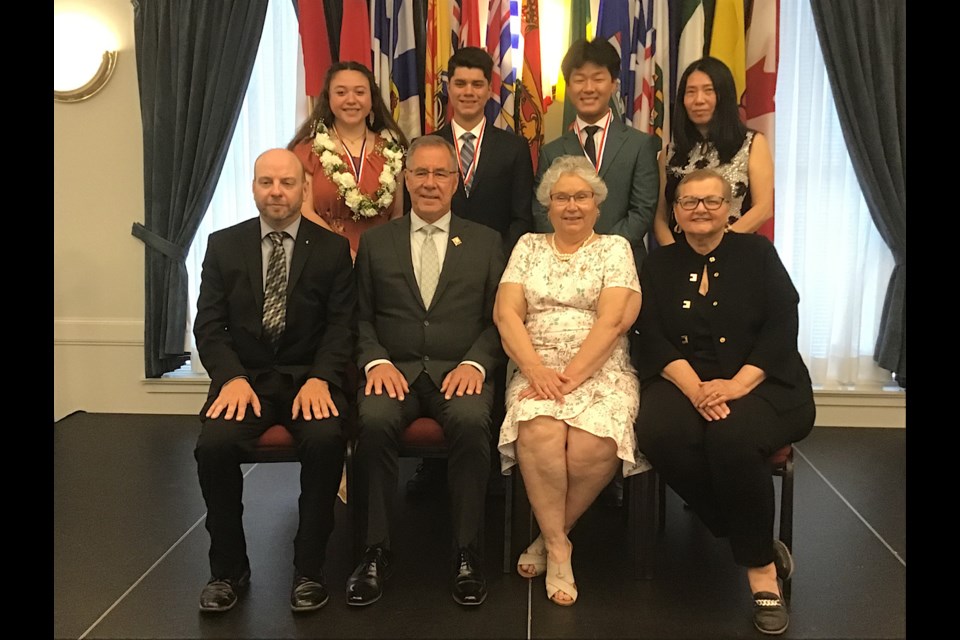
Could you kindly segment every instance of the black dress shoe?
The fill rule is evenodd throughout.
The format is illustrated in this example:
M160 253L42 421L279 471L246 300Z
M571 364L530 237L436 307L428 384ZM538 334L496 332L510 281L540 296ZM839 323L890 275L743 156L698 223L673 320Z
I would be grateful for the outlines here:
M453 598L458 604L466 606L475 606L483 603L487 595L486 583L482 571L480 562L476 555L469 549L459 549L456 569L454 573L452 591Z
M780 595L769 592L758 592L753 594L754 600L754 625L761 632L768 635L780 635L787 629L789 622L789 615L785 603Z
M248 568L238 579L224 578L211 578L205 586L201 593L199 606L200 612L226 612L233 608L239 597L248 589L250 578L250 572Z
M316 579L298 575L294 580L290 598L290 605L293 612L307 612L319 609L327 603L329 597L322 571Z
M794 571L795 563L789 550L785 543L778 539L774 539L773 544L774 556L775 554L774 562L776 569L777 577L783 581L789 580Z
M365 606L376 602L382 595L383 584L392 574L392 565L389 551L380 546L367 547L361 562L348 579L346 591L346 597L348 605L357 606Z

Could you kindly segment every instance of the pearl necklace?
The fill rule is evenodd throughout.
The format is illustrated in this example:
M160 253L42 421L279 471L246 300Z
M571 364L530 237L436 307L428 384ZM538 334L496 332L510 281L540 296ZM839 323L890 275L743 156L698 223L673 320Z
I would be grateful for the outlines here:
M595 234L592 230L590 234L572 253L561 253L557 248L555 241L555 232L551 237L550 243L554 254L558 259L564 262L568 262L576 255L580 248L587 245Z

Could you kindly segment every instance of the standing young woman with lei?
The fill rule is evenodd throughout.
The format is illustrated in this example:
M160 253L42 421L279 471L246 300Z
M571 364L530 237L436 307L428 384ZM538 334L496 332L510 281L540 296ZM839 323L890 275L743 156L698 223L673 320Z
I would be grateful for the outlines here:
M360 235L366 230L403 214L401 175L404 150L408 143L386 106L370 70L357 62L340 62L332 65L326 76L324 87L314 110L287 147L301 159L307 175L308 187L302 209L305 217L349 239L352 255L356 255Z

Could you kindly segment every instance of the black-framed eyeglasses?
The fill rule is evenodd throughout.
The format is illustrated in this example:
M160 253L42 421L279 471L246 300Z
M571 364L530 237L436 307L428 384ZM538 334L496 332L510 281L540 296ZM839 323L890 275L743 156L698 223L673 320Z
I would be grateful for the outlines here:
M690 196L678 198L676 202L683 210L694 210L701 201L707 210L712 211L719 209L726 200L725 198L718 196L709 196L701 198Z
M583 204L593 199L595 194L591 191L581 191L573 194L563 193L551 193L550 196L551 201L562 205L566 205L572 200L577 204Z
M444 180L456 175L457 171L455 170L439 169L430 170L421 168L415 169L407 169L406 171L415 178L419 180L425 180L428 176L433 175L436 180Z

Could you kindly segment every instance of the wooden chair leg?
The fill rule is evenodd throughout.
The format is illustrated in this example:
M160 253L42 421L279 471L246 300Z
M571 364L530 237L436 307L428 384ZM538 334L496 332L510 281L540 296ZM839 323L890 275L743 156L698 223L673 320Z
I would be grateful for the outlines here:
M792 452L785 463L782 474L781 489L780 539L792 553L793 549L792 539L793 529L794 480L794 464ZM783 595L785 600L789 601L791 594L791 579L783 581Z
M628 533L628 555L635 579L652 579L652 561L656 537L657 501L656 475L653 470L630 477L625 487L627 491Z

